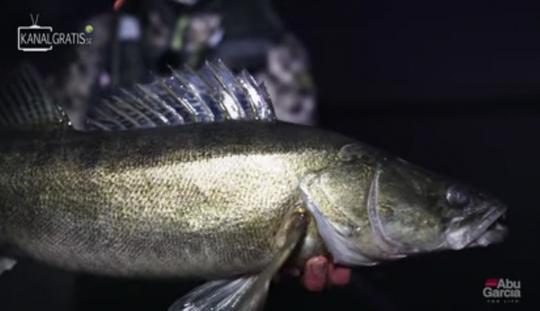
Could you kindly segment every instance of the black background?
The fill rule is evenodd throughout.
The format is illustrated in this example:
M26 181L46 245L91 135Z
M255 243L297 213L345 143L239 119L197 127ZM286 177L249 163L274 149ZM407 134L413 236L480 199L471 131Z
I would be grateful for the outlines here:
M509 205L510 237L504 244L490 248L425 255L371 268L356 269L351 286L315 294L308 293L294 280L284 279L272 286L268 310L531 310L538 310L540 305L539 277L540 163L540 5L523 1L430 1L426 0L334 1L282 1L274 2L283 19L310 51L313 71L319 91L319 117L321 126L352 136L428 168L484 188L495 194ZM113 279L79 276L23 261L12 271L0 277L0 310L165 310L169 304L190 288L190 284ZM31 4L21 1L17 8L2 5L2 63L4 69L21 56L16 49L15 30L17 25L29 23L27 12L41 12L43 24L54 23L60 29L74 19L108 8L110 2L36 1ZM523 298L516 304L488 304L481 295L485 278L505 277L521 281ZM43 63L51 55L41 55Z

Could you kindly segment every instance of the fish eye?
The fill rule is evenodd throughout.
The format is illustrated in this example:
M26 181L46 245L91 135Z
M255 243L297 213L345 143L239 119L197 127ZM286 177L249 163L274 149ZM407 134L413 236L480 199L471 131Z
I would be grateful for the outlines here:
M446 194L446 199L448 203L452 206L457 207L463 207L467 205L469 203L470 197L467 191L464 189L458 186L453 185L448 188Z

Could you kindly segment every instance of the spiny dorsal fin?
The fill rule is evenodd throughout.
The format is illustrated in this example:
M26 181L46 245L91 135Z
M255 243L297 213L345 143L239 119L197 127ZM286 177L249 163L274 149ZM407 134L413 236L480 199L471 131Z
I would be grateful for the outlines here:
M67 117L62 108L54 103L44 84L44 80L39 74L36 68L28 63L24 63L5 82L0 91L0 126L4 127L19 128L57 128L66 127L70 125Z
M121 90L115 95L96 104L90 109L86 121L86 130L126 130L140 128L149 128L180 125L184 124L217 122L229 120L247 120L274 121L275 117L271 101L263 85L256 82L254 78L245 71L236 76L220 61L213 63L208 63L197 73L188 68L180 71L171 69L172 74L165 78L156 78L152 83L144 85L139 84L128 90Z

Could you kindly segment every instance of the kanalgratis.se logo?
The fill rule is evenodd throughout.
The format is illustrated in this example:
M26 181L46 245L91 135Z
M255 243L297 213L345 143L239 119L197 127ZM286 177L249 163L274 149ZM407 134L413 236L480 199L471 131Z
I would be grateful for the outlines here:
M55 32L51 26L42 26L38 25L39 14L35 16L31 15L30 16L33 25L27 26L20 26L17 28L18 42L18 50L26 52L45 52L53 50L53 46L62 45L87 45L92 43L92 37L93 27L90 25L86 25L84 32Z
M521 287L521 281L517 280L513 280L506 278L490 278L486 279L482 293L488 303L517 303L522 298Z

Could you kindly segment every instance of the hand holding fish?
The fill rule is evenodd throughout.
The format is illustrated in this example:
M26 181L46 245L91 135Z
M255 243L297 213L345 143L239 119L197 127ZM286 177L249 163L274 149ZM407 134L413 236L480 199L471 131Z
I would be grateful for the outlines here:
M329 257L322 256L317 256L307 259L302 269L296 268L286 268L285 273L295 277L299 277L302 284L307 290L314 292L319 292L329 287L338 286L344 286L349 283L351 275L351 270L350 268L334 264Z

